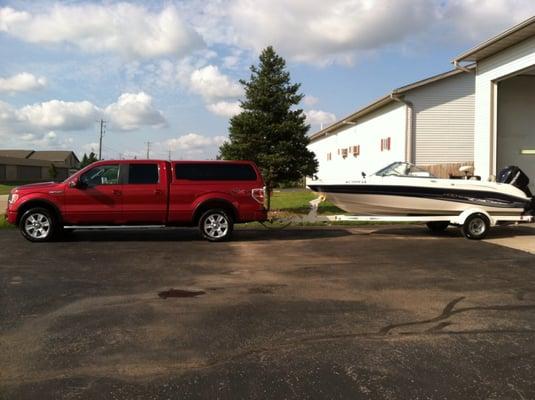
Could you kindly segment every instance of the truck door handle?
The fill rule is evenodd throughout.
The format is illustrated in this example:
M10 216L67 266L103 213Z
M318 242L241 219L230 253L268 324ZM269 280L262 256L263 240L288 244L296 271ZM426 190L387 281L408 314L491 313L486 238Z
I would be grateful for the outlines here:
M155 189L154 192L155 195L160 195L162 194L162 190L158 189Z
M123 193L119 190L113 190L112 193L117 196L119 196Z

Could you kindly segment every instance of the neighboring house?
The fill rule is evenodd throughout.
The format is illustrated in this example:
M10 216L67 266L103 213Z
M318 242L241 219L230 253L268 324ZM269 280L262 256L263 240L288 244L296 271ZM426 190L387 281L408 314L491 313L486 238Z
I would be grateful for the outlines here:
M65 180L79 165L79 161L73 151L42 151L20 150L0 150L0 183L17 182L17 183L47 181L54 179L50 175L50 169L52 164L56 167L57 175L56 180Z
M398 89L368 106L312 135L309 148L316 153L320 165L318 179L343 181L359 178L361 171L371 173L393 161L409 161L421 165L434 164L435 170L451 172L459 165L474 162L476 174L486 181L507 165L518 165L532 178L531 188L535 188L535 16L525 21L463 54L454 60L455 70Z

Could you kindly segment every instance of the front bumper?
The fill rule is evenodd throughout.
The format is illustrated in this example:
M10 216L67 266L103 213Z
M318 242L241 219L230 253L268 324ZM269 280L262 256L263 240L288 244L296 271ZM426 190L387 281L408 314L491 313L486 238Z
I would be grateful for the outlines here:
M17 221L17 213L14 211L7 210L5 216L7 222L11 224L15 225Z

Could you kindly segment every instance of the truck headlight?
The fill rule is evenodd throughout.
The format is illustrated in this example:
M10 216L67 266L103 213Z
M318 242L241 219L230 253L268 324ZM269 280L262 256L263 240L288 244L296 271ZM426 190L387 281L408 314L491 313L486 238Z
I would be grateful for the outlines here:
M19 196L19 195L15 193L16 194L12 194L10 193L8 197L8 202L9 204L13 204L18 200Z

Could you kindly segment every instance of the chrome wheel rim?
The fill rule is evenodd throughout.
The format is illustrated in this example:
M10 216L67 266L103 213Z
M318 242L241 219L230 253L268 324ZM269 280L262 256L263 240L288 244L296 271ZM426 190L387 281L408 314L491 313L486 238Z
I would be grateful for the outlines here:
M204 232L211 238L215 239L224 237L228 232L229 228L229 224L225 216L216 212L215 214L211 214L205 219L204 224Z
M35 239L44 239L49 235L51 227L51 222L49 218L45 215L40 213L33 213L28 216L25 221L24 225L24 229L27 234L31 237Z
M472 234L476 235L480 235L484 233L486 229L485 223L481 218L476 218L469 222L469 229Z

